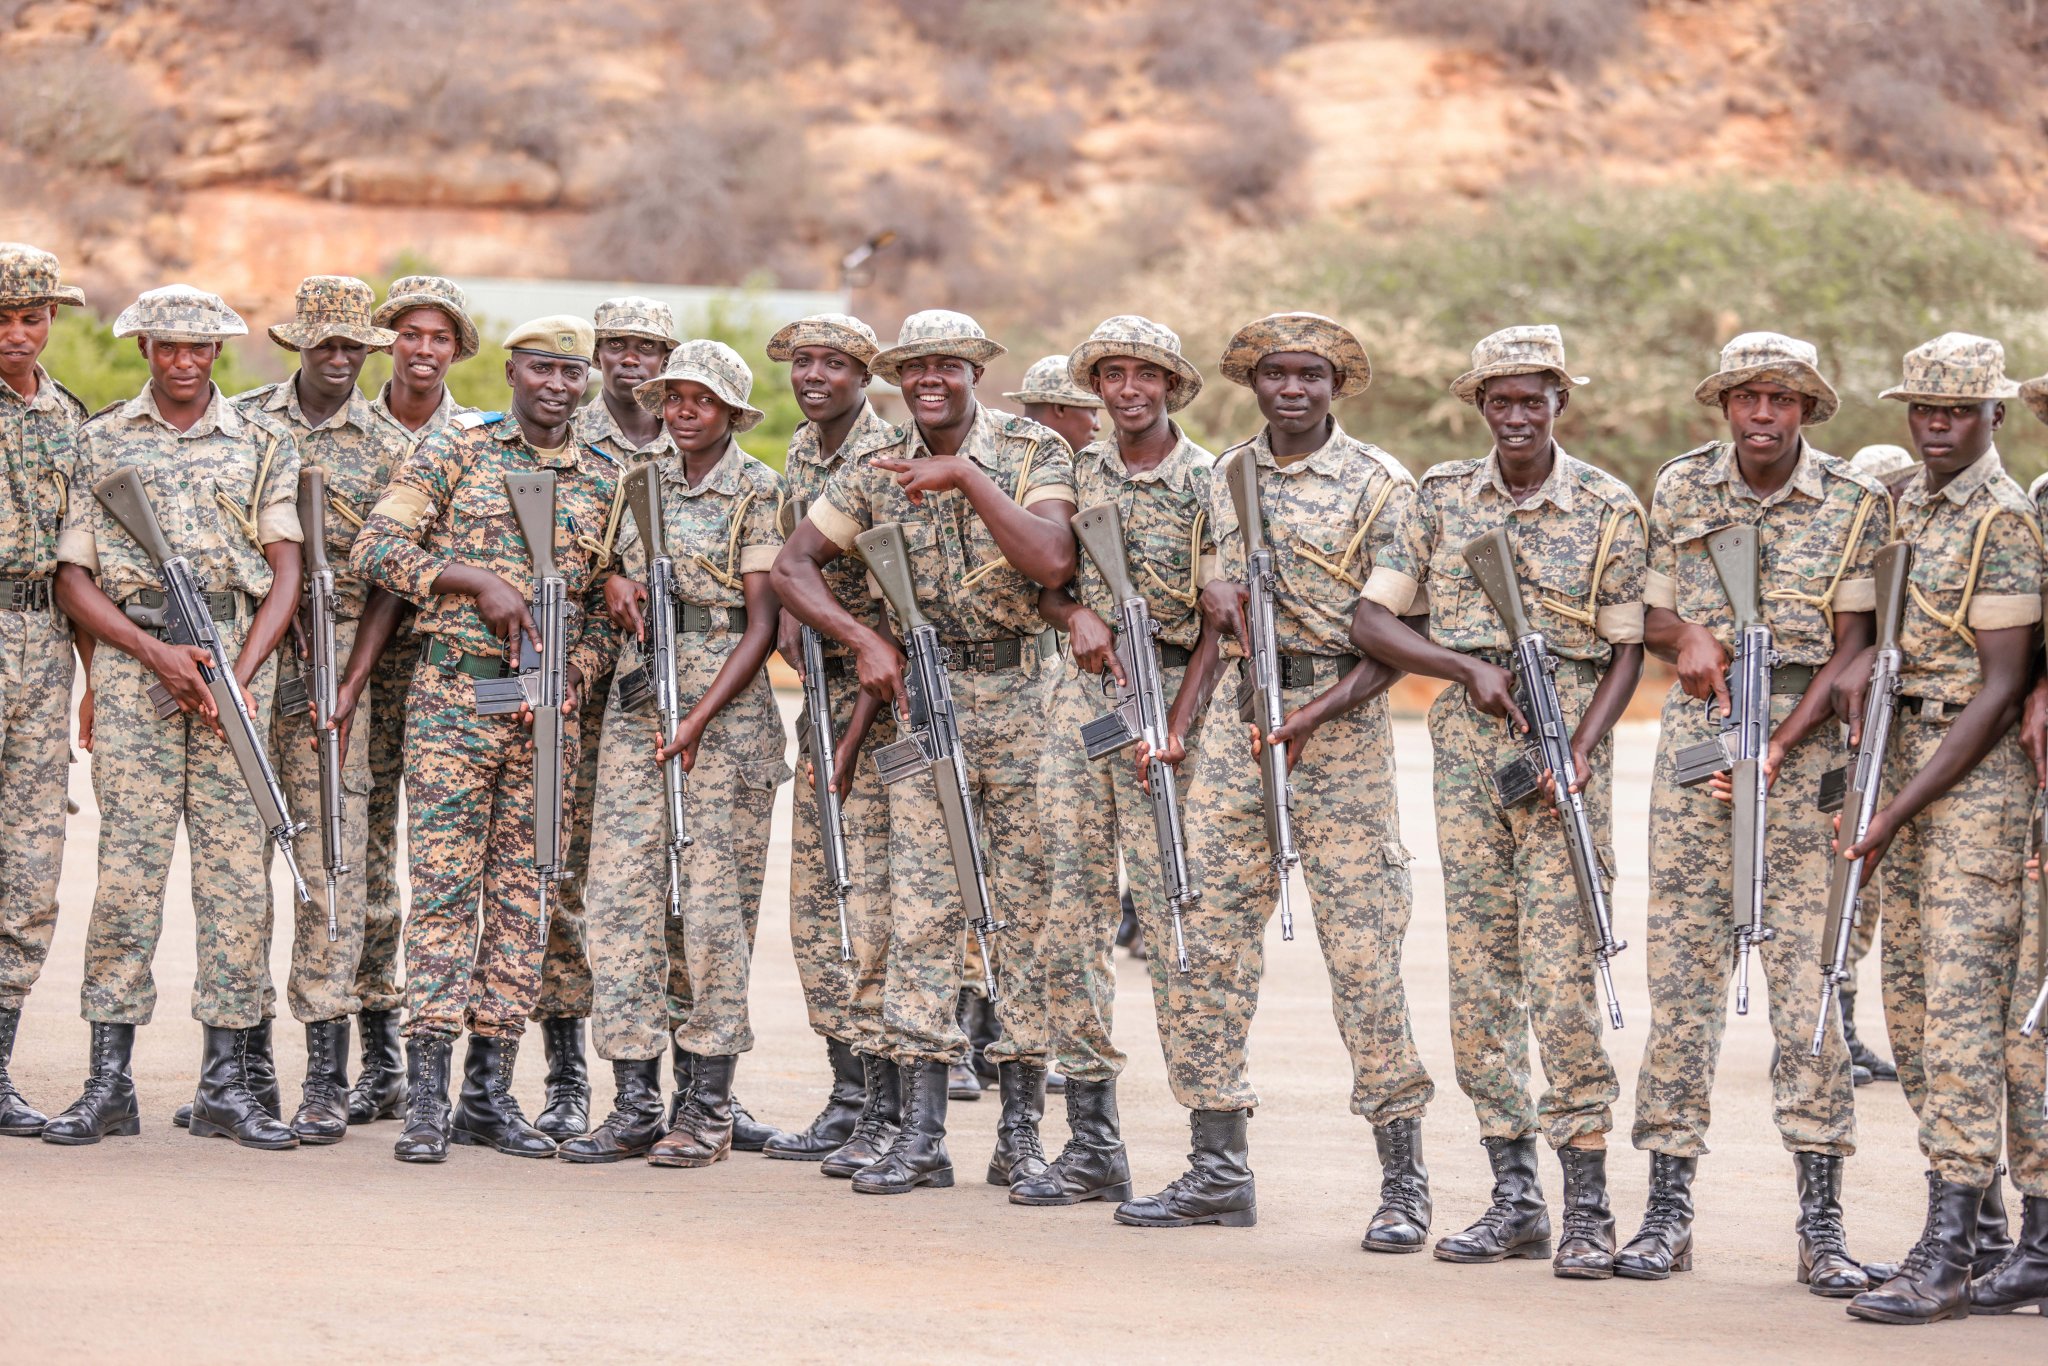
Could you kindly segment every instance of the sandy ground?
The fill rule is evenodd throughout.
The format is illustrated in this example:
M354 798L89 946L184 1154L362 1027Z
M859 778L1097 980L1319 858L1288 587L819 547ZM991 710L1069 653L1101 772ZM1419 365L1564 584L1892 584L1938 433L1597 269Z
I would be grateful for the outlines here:
M1026 1211L979 1179L997 1120L994 1099L953 1106L951 1141L961 1186L897 1198L858 1197L809 1166L741 1156L703 1172L529 1162L458 1147L440 1168L405 1167L390 1159L395 1123L356 1130L342 1145L269 1155L190 1137L168 1123L195 1077L200 1029L189 1017L191 908L175 896L157 963L163 1008L137 1044L144 1133L82 1149L0 1139L0 1338L7 1360L489 1359L1185 1359L1191 1350L1260 1357L1562 1361L2043 1359L2048 1330L2031 1314L1902 1330L1855 1323L1793 1282L1793 1172L1770 1124L1763 1013L1731 1021L1716 1100L1715 1152L1701 1166L1698 1269L1664 1284L1556 1281L1542 1262L1473 1267L1363 1253L1357 1241L1375 1205L1377 1167L1367 1126L1347 1112L1348 1075L1311 926L1291 945L1269 932L1267 989L1254 1032L1254 1070L1263 1101L1250 1131L1262 1220L1254 1230L1145 1231L1115 1226L1105 1205ZM1401 804L1418 897L1405 966L1419 1043L1439 1091L1425 1128L1440 1234L1481 1210L1490 1181L1472 1116L1452 1077L1438 858L1428 796L1428 741L1419 721L1400 723ZM822 1048L806 1027L787 942L785 788L756 961L756 1048L740 1069L741 1094L762 1117L794 1127L812 1115L825 1086ZM30 1096L54 1112L76 1094L88 1041L75 1009L98 823L81 763L61 925L50 967L26 1011L13 1072ZM1899 1256L1918 1231L1925 1192L1908 1109L1895 1086L1859 1091L1862 1154L1849 1164L1846 1199L1853 1246L1872 1258ZM1618 964L1628 1028L1612 1042L1623 1085L1616 1129L1626 1135L1647 1013L1642 956L1649 727L1631 723L1621 738L1619 921L1630 948ZM1132 1056L1120 1096L1139 1189L1155 1189L1181 1170L1187 1128L1165 1085L1144 970L1120 957L1119 1037ZM1648 1163L1622 1145L1611 1182L1625 1238L1641 1209ZM289 1105L302 1072L303 1035L283 1021L277 1038ZM543 1072L537 1041L520 1069L530 1112ZM1866 1021L1875 1024L1874 962L1865 966ZM1066 1137L1056 1098L1046 1145ZM1543 1178L1554 1201L1562 1183L1548 1156ZM1803 1014L1815 973L1796 981Z

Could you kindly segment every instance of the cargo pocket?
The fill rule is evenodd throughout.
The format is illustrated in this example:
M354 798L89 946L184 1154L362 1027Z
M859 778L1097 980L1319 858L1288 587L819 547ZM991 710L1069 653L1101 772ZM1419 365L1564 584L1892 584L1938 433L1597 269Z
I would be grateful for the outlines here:
M1973 845L1956 850L1955 857L1956 865L1965 872L2002 885L2016 882L2024 871L2024 858L2020 850Z

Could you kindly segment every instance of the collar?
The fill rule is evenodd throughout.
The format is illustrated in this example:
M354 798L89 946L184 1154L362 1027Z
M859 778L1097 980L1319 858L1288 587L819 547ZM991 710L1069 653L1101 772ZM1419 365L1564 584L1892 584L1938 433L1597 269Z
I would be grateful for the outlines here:
M1759 497L1741 474L1734 442L1721 442L1708 476L1708 483L1727 483L1731 495L1770 506L1782 501L1794 491L1817 501L1825 499L1826 489L1820 463L1821 453L1801 434L1800 439L1800 454L1791 477L1783 487L1767 497Z
M660 467L665 487L673 487L684 497L696 497L713 491L727 498L737 497L742 491L743 452L737 443L729 436L723 453L702 484L692 486L687 482L682 451L672 445L661 458Z
M578 432L575 439L594 446L609 440L628 456L652 459L667 451L675 449L673 440L664 423L658 421L655 439L644 445L636 444L619 426L605 399L602 391L582 408L571 427Z
M391 384L388 380L377 396L369 402L369 411L411 435L422 435L437 431L447 424L464 409L454 398L451 391L443 384L440 402L424 427L415 432L397 419L390 407Z
M181 432L163 417L154 397L153 385L146 380L140 392L120 408L120 416L125 420L147 419L157 424L181 439L195 439L210 435L240 436L245 426L244 420L215 383L210 385L210 398L206 410L190 429Z
M1345 454L1365 445L1348 435L1333 413L1329 419L1329 433L1323 445L1306 457L1293 460L1283 468L1273 453L1270 441L1270 427L1263 428L1253 440L1252 447L1255 458L1261 466L1285 475L1299 469L1308 469L1323 477L1342 477Z
M816 424L808 420L801 423L792 435L788 450L790 458L812 465L829 466L892 433L894 429L876 410L864 395L861 409L837 451L828 459L823 452Z
M985 405L977 402L975 415L958 454L993 472L999 467L999 445L997 438L995 414ZM907 458L919 458L931 455L922 428L913 418L908 424Z
M19 404L27 411L44 412L61 407L58 385L39 362L35 366L37 388L34 398L25 398L4 380L0 380L0 402Z
M1957 506L1965 505L1972 496L2004 472L2001 455L1994 441L1983 455L1953 478L1936 495L1928 492L1925 464L1900 494L1901 503L1924 504L1936 497L1944 497Z
M1119 445L1114 431L1084 448L1080 455L1094 459L1104 468L1121 480L1132 483L1162 483L1175 493L1185 491L1190 471L1194 465L1197 448L1180 427L1169 420L1176 438L1176 444L1166 457L1151 469L1140 473L1131 473L1122 459Z
M1467 480L1467 496L1476 496L1490 488L1512 507L1535 509L1547 502L1563 513L1571 513L1575 507L1574 490L1578 481L1570 467L1574 462L1567 452L1553 440L1553 469L1531 498L1518 504L1509 490L1500 471L1497 447L1492 449Z
M575 470L578 466L579 443L572 429L553 460L544 457L540 449L527 439L515 413L507 411L495 422L488 424L486 430L493 439L506 444L515 443L525 448L542 468Z
M366 429L369 412L368 401L356 390L352 389L346 402L317 427L307 422L296 387L296 374L274 386L270 397L262 405L265 411L284 413L293 427L308 432L335 430L345 426L354 426L360 430Z

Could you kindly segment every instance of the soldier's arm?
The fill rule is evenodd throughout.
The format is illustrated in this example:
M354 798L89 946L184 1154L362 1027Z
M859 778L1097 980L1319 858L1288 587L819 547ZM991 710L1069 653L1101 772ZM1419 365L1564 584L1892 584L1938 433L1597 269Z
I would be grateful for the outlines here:
M1875 639L1875 615L1872 611L1836 612L1833 626L1833 650L1800 700L1772 734L1771 747L1781 759L1824 723L1833 719L1835 708L1835 683L1854 669L1859 659ZM1777 766L1774 762L1770 767L1774 774Z
M380 587L371 589L343 675L338 685L334 720L342 738L342 746L345 751L350 720L372 673L396 633L397 623L404 611L404 601L388 590Z
M273 572L272 586L258 607L235 665L236 678L246 688L291 628L299 597L303 565L301 548L297 541L279 539L266 542L261 549Z
M1037 603L1039 613L1049 624L1069 635L1071 651L1077 664L1088 673L1100 675L1106 668L1117 674L1119 684L1127 684L1116 658L1114 631L1098 614L1078 601L1064 588L1045 588L1040 591Z
M1288 716L1270 738L1273 742L1287 745L1290 766L1298 762L1309 738L1320 726L1380 696L1402 677L1404 670L1375 657L1366 656L1345 675ZM1396 630L1426 642L1428 619L1426 615L1390 619ZM1255 754L1261 741L1255 733L1253 746ZM1369 604L1361 599L1361 609ZM1358 626L1355 613L1353 631Z
M694 763L696 748L706 727L720 711L747 690L773 650L780 607L767 571L757 571L744 574L743 585L747 614L747 628L697 703L685 714L675 734L661 748L657 757L663 760L680 752L686 756L686 763Z

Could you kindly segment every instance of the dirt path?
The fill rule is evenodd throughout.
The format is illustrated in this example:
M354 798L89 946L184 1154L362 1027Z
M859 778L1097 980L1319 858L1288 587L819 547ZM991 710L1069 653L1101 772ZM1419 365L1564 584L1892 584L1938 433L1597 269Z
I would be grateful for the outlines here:
M806 1165L740 1157L701 1173L530 1162L459 1148L441 1168L405 1168L390 1159L395 1124L378 1124L333 1147L267 1155L191 1138L167 1122L193 1084L200 1034L189 1016L190 904L173 900L159 961L161 1008L136 1049L144 1133L82 1150L0 1139L0 1341L9 1360L450 1359L1167 1359L1220 1350L1232 1357L1358 1359L1388 1351L1406 1358L1639 1363L1721 1359L2041 1361L2044 1325L2027 1315L1909 1330L1860 1325L1792 1283L1792 1173L1770 1126L1763 1016L1731 1020L1716 1101L1715 1153L1701 1165L1698 1270L1666 1284L1558 1282L1541 1262L1470 1268L1358 1250L1378 1184L1369 1130L1345 1109L1349 1075L1329 1011L1327 980L1306 918L1293 945L1269 933L1267 988L1253 1043L1262 1103L1251 1130L1262 1222L1252 1231L1149 1232L1114 1226L1103 1207L1015 1209L979 1178L997 1118L993 1099L953 1107L951 1148L964 1179L953 1192L858 1198ZM1442 913L1423 728L1400 726L1401 800L1419 897L1405 965L1420 1045L1439 1092L1425 1129L1440 1231L1462 1226L1482 1207L1489 1181L1471 1112L1453 1082L1447 1027ZM823 1093L823 1052L804 1025L784 916L788 809L786 788L756 962L755 1022L761 1045L742 1063L739 1088L757 1115L792 1126L807 1120ZM97 827L82 764L60 930L51 966L26 1011L14 1074L31 1098L55 1110L76 1092L87 1043L75 1009ZM1866 1256L1899 1256L1918 1230L1924 1194L1909 1112L1894 1086L1859 1092L1862 1155L1848 1165L1851 1244ZM1624 731L1618 796L1625 1031L1612 1042L1623 1085L1616 1126L1625 1136L1646 1018L1642 948L1649 727ZM1139 1187L1152 1190L1180 1171L1186 1126L1165 1085L1143 970L1120 957L1119 1037L1133 1057L1120 1097ZM1642 1204L1646 1164L1622 1144L1612 1184L1625 1238ZM302 1072L303 1036L285 1023L278 1042L288 1101ZM537 1041L520 1074L530 1111L542 1074ZM1866 1021L1875 1024L1874 962L1866 973ZM1560 1178L1547 1156L1542 1177L1554 1201ZM1047 1147L1065 1140L1057 1099Z

